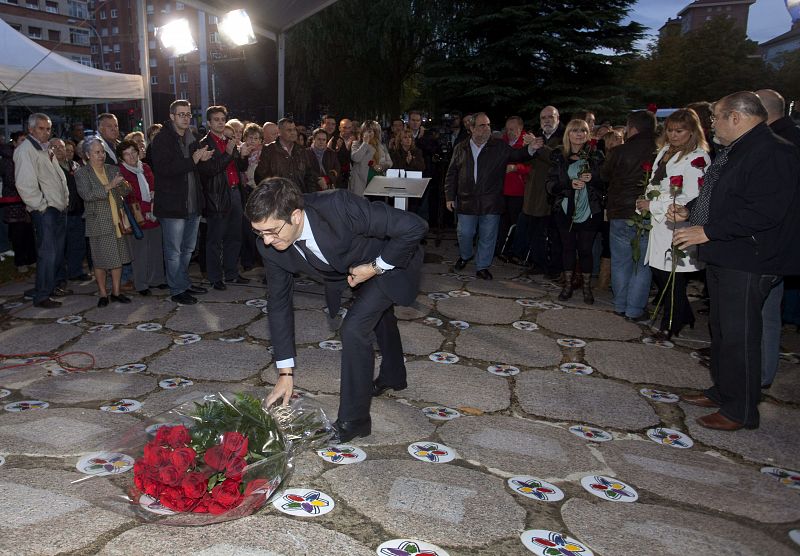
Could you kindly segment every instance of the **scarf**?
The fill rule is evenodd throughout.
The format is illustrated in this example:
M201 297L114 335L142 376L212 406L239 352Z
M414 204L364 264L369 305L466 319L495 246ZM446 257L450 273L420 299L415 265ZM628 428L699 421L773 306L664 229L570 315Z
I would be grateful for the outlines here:
M588 184L581 189L573 189L574 195L574 211L572 220L576 223L581 223L587 220L591 215L591 210L588 197ZM588 160L580 159L571 163L568 167L567 172L570 179L573 180L578 179L581 173L585 172L588 164ZM569 215L569 198L565 197L562 201L562 209L566 215Z
M119 224L119 215L118 206L112 189L108 193L108 199L110 207L114 231L117 238L121 238L122 235ZM105 187L109 182L104 166L100 172L93 168L94 172L101 184Z
M315 155L317 159L322 175L325 175L326 173L322 162L325 151L325 149L319 149L312 147L311 149Z
M714 188L718 182L722 168L727 162L730 149L733 145L725 147L720 146L717 152L715 159L707 169L704 176L703 185L699 192L699 194L690 214L690 221L692 225L704 225L709 222L710 214L710 210L711 196Z
M150 188L143 171L143 166L141 161L137 161L137 166L131 166L124 162L122 164L127 170L136 175L139 187L141 199L144 202L151 202L152 197L151 196Z

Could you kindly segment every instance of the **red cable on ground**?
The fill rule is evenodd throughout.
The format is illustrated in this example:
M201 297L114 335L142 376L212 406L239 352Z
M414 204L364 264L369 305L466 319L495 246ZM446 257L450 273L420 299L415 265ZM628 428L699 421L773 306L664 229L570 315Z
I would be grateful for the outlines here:
M0 353L0 360L7 359L26 359L34 357L44 357L44 360L29 361L18 364L0 367L0 371L5 370L39 364L50 359L54 361L68 372L82 372L87 371L93 368L96 362L94 356L87 352L75 351L61 354L46 352L39 352L24 354L4 354ZM65 358L73 355L85 355L91 360L91 364L84 366L75 366L66 362Z

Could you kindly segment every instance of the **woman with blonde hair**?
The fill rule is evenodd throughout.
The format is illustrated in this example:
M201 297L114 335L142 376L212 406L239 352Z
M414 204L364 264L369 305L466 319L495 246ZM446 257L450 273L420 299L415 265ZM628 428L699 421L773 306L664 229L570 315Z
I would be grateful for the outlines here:
M689 226L688 222L677 223L669 222L666 218L667 209L673 203L684 206L698 196L703 180L705 169L710 164L709 149L699 117L692 109L681 109L670 115L665 122L663 135L660 141L663 145L654 162L652 177L645 193L645 198L638 200L636 206L638 211L649 211L651 216L651 227L645 262L651 267L653 279L659 289L658 298L662 298L663 315L659 332L655 335L659 339L668 339L677 335L686 324L693 328L695 320L686 294L687 274L701 269L703 265L698 261L696 247L685 249L686 256L675 263L674 285L667 285L673 267L672 254L672 241L674 229Z
M547 192L554 197L554 216L561 236L563 269L567 272L566 282L558 297L564 302L573 295L577 251L583 278L583 296L585 304L594 304L594 298L591 286L591 272L593 268L593 258L592 249L595 237L600 230L603 220L603 200L605 186L599 177L604 155L589 141L590 135L589 126L585 120L573 119L566 126L561 149L554 149L551 155L551 167L546 183Z
M351 152L351 173L349 181L349 190L361 196L372 177L384 174L386 170L392 167L392 160L389 154L381 142L381 128L375 121L367 120L362 124L360 140L353 142Z

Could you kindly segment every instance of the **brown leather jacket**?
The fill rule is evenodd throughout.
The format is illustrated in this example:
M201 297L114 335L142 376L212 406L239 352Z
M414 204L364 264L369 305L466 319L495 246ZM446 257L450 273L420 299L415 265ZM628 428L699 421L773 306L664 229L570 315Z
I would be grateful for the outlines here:
M255 170L254 177L256 183L260 183L263 179L270 177L284 177L295 183L303 193L311 193L319 190L317 180L319 173L314 167L305 149L295 144L292 149L291 154L282 147L279 139L263 147L258 165Z
M635 205L637 198L644 194L645 188L644 184L645 174L642 164L653 162L657 153L656 138L652 132L642 132L637 134L623 144L611 150L601 172L602 179L608 183L606 206L608 219L629 219L635 214Z

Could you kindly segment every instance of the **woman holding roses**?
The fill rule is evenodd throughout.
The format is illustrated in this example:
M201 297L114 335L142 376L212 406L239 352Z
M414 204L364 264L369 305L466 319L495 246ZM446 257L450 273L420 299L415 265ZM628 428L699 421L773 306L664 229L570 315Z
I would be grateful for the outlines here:
M672 247L673 229L690 225L686 222L675 224L666 220L667 209L673 203L684 205L698 196L703 180L705 168L710 162L708 154L709 148L698 115L690 108L675 111L665 120L663 145L656 158L652 177L645 193L645 199L637 200L637 211L650 211L652 224L645 261L651 267L653 279L659 289L658 298L663 299L664 310L657 339L667 339L676 336L685 325L694 326L694 317L686 293L688 273L700 270L702 266L697 259L696 247L686 250L683 257Z

